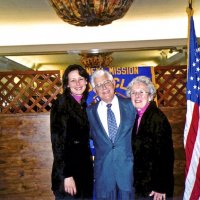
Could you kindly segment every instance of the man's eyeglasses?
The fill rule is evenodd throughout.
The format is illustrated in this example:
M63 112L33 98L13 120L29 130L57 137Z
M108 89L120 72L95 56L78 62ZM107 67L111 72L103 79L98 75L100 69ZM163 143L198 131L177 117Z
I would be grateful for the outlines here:
M131 91L131 94L130 92L131 96L135 96L133 97L137 96L142 97L146 94L148 94L150 93L143 90L139 90L141 91Z
M112 81L110 80L106 80L108 81L105 81L102 83L95 85L95 89L98 90L103 90L103 88L108 87L112 85Z

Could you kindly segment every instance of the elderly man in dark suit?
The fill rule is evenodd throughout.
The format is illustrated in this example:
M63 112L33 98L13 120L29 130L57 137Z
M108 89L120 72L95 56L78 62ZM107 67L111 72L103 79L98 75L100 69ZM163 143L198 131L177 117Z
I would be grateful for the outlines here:
M94 142L95 152L94 168L95 174L95 193L96 199L107 200L115 200L117 199L130 200L134 199L133 182L133 156L131 148L131 134L136 114L135 109L131 103L130 99L126 99L115 95L115 82L112 76L108 71L103 70L99 70L94 72L91 78L91 84L96 94L100 97L101 101L87 108L88 119L89 119L91 130L91 135Z

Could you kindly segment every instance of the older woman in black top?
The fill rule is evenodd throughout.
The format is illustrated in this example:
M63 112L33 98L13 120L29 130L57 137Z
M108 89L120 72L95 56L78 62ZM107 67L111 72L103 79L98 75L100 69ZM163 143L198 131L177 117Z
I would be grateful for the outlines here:
M161 200L173 197L173 171L174 155L172 137L172 130L167 118L162 111L158 108L153 100L156 94L156 90L154 86L149 78L145 76L138 76L129 83L127 93L131 98L133 104L137 110L137 115L133 130L132 137L132 145L134 157L134 183L136 199L148 199Z
M50 123L51 129L51 138L54 161L53 160L52 177L52 188L56 200L75 199L92 199L93 185L93 166L89 144L89 127L86 112L86 100L88 89L87 87L88 75L85 69L78 65L69 65L63 75L63 94L58 97L52 106Z

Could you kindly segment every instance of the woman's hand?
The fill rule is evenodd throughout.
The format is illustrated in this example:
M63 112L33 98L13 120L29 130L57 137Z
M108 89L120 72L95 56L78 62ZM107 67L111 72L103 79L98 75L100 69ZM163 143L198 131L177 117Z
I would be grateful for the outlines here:
M74 177L67 177L69 178L65 178L64 181L64 188L66 193L68 193L73 196L77 193L75 182L73 178Z
M164 193L160 193L153 191L148 195L154 198L152 199L155 200L166 200L166 194Z

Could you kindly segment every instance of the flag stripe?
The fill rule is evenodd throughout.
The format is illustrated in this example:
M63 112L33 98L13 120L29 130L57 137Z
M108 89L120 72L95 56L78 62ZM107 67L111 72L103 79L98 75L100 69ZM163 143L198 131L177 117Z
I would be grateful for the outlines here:
M187 139L187 141L191 141L190 140L193 142L187 142L185 150L186 154L186 169L187 173L186 176L185 185L184 200L189 200L189 199L193 200L197 200L199 198L193 199L190 197L193 196L193 193L196 193L195 186L194 188L196 177L197 174L198 176L197 169L200 152L200 134L195 134L193 131L196 129L192 128L191 129L194 134L193 135L189 133ZM195 113L195 117L198 112L199 114L199 109L198 105L190 101L187 102L192 104L188 107L190 108L193 107L194 109L189 112L191 120L190 124L193 126L192 123L194 120L193 119L193 115L191 115L191 113ZM193 137L193 136L195 135L195 141ZM191 145L191 149L189 148ZM196 132L199 132L199 128L198 131Z
M185 148L186 156L186 174L185 174L187 177L188 169L189 169L192 157L192 155L196 139L197 135L198 126L199 116L199 108L198 104L194 104L194 107L193 110L189 110L188 113L192 114L193 112L192 117L190 124L189 132L187 134L186 144ZM189 101L188 103L191 104L193 104L193 103ZM189 105L188 107L190 107Z
M191 194L190 200L196 200L197 199L198 200L200 196L199 197L200 191L200 160L199 158L199 162L196 174L197 174L196 180L194 185L193 190Z

